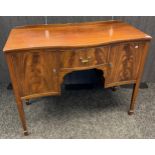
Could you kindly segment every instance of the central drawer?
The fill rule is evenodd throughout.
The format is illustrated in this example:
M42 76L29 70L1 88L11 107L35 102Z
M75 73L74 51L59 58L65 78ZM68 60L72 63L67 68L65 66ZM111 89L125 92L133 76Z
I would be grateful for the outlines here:
M86 48L70 50L63 50L61 53L61 67L64 68L69 68L84 67L88 67L105 64L108 63L108 60L109 46L100 46L102 47Z

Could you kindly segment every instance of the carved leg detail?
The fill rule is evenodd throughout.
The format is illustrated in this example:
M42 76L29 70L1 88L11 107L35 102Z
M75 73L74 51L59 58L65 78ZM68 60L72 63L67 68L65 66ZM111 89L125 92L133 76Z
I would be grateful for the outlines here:
M18 100L17 102L17 106L19 114L19 115L21 122L24 132L24 135L27 136L28 134L28 132L26 124L25 116L23 106L23 104L21 100Z
M30 105L31 104L29 99L26 99L25 101L26 105Z
M136 99L138 94L139 86L139 82L136 84L134 84L132 96L131 101L130 108L128 114L130 115L134 114L136 102Z

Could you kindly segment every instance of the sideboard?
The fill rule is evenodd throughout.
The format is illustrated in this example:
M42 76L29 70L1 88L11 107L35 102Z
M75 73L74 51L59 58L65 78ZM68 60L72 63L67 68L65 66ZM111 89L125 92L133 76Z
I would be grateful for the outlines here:
M61 85L63 82L64 78L67 74L81 70L97 69L103 72L104 83L103 87L107 88L127 84L134 84L130 107L128 114L133 114L135 109L135 101L138 94L138 90L146 58L151 37L130 25L120 21L107 21L105 22L101 21L99 22L95 22L60 24L38 25L23 26L14 28L10 32L8 39L3 50L7 61L14 92L16 99L17 106L23 129L24 129L24 135L28 135L28 133L23 106L23 100L28 103L29 99L46 96L55 95L60 95L61 91Z

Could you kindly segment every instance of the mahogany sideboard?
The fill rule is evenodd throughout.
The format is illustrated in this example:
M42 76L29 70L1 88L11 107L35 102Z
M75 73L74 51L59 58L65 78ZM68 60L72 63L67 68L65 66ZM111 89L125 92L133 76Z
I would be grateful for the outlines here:
M109 21L105 22L101 21L102 22L92 22L69 24L34 25L18 27L11 30L10 34L3 50L8 64L11 79L21 122L24 130L24 135L28 135L23 106L24 99L27 103L29 99L45 96L54 95L59 95L61 92L61 85L65 75L74 71L93 69L97 69L103 71L104 85L105 88L132 83L134 84L130 107L128 114L133 114L135 109L135 101L138 94L139 85L143 70L145 61L146 58L151 37L130 25L120 21Z

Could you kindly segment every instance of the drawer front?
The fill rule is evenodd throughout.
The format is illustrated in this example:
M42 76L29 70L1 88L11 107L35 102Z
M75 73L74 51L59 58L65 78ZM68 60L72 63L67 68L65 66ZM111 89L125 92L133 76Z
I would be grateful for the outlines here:
M108 58L109 46L103 46L105 47L88 48L81 49L69 50L65 50L61 52L61 67L64 68L69 68L84 67L88 67L98 65L104 64L108 63Z

